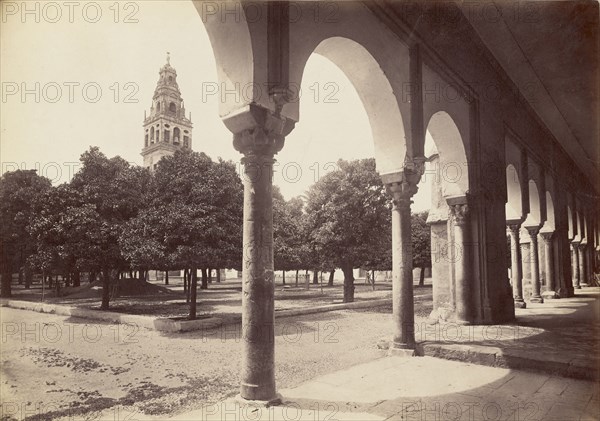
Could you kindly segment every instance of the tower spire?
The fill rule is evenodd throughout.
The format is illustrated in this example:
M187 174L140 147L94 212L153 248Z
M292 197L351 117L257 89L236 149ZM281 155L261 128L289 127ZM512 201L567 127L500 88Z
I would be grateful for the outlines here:
M142 151L145 168L154 169L159 159L163 156L174 154L177 149L192 149L192 123L190 118L186 118L183 100L177 82L177 72L170 64L170 53L166 52L166 59L167 63L160 68L159 77L152 100L152 104L149 115L145 113L144 118L144 145Z

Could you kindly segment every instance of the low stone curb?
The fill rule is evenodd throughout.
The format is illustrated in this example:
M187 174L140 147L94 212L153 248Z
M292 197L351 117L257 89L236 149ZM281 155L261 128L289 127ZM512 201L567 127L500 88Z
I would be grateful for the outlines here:
M147 329L170 333L212 329L223 325L239 323L242 315L227 318L211 317L194 320L176 320L168 318L156 318L149 316L124 314L115 312L84 309L72 306L3 299L0 303L0 307L8 307L18 309L96 320L119 324L133 324ZM281 318L339 310L367 308L391 304L392 299L376 299L376 300L334 304L304 308L281 310L275 312L275 318Z
M523 370L578 379L596 381L600 378L599 372L594 359L584 360L577 358L564 357L555 355L542 359L538 353L519 350L503 349L497 347L468 344L444 344L423 342L417 345L417 356L430 356L443 359L454 360L488 366Z

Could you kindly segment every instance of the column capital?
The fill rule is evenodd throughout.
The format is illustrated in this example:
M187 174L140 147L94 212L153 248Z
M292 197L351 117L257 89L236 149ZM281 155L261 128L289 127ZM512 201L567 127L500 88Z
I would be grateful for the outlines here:
M470 211L469 206L469 199L467 195L462 196L456 196L446 197L446 201L449 207L450 219L457 225L464 225L466 222Z
M526 226L525 228L529 234L532 240L537 242L537 236L540 231L540 226Z
M276 112L254 104L250 104L242 110L227 117L224 121L226 125L234 134L233 145L236 150L246 155L259 155L272 157L283 148L285 136L289 134L294 127L295 121L280 115Z
M554 231L546 231L544 232L540 232L539 234L546 243L547 241L547 243L551 241L554 235Z
M513 220L508 220L506 221L506 225L510 233L514 235L518 236L520 231L522 221L520 219L517 219Z
M421 177L421 173L413 171L407 168L405 170L393 173L382 174L381 177L388 193L392 198L392 202L395 207L404 206L410 206L412 197L418 190L417 184Z

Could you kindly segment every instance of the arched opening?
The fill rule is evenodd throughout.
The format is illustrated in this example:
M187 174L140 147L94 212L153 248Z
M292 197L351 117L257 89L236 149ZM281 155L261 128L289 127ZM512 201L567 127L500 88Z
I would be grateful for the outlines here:
M180 130L178 127L174 127L173 132L173 144L177 144L176 145L180 143Z
M524 226L538 226L542 223L540 203L540 197L536 182L533 180L529 180L529 214L524 222Z
M519 179L519 175L513 164L509 164L506 169L507 200L505 207L506 219L507 221L514 220L519 220L523 217L522 208L522 194L521 185Z
M320 41L302 63L301 73L297 68L295 74L302 75L299 79L302 94L296 106L301 117L295 128L286 138L286 145L277 157L279 165L274 176L274 183L280 186L285 196L305 193L294 180L302 173L310 180L309 185L319 180L329 172L338 168L337 159L354 160L374 157L379 174L394 174L403 170L406 153L405 137L403 120L396 96L376 57L356 41L340 37L333 37ZM386 230L379 241L390 248L380 253L388 257L389 267L383 265L375 267L358 258L342 267L342 261L328 264L319 271L313 272L313 279L323 278L326 284L333 271L332 284L341 290L343 279L348 279L357 295L371 292L372 286L361 282L354 282L354 278L363 278L374 273L376 289L388 289L392 288L391 277L391 229L386 224ZM275 255L276 282L283 282L283 275ZM391 210L386 208L383 214L391 220ZM306 139L311 139L307 146Z
M378 172L382 174L389 174L403 170L406 154L406 146L403 120L395 93L387 76L383 71L375 57L364 47L356 41L342 37L332 37L321 41L313 52L324 57L337 66L344 74L351 83L358 95L368 118L374 146L374 154ZM332 86L330 92L334 92L336 86ZM323 96L323 102L327 99Z
M150 132L150 137L151 143L154 143L155 137L155 131L154 127L151 127Z
M570 240L574 238L573 220L573 216L570 205L567 205L567 212L568 232L568 239Z
M426 138L424 148L426 156L425 171L419 185L419 191L415 196L415 211L422 208L427 214L427 223L430 229L431 273L433 292L433 311L430 317L446 319L455 311L457 299L455 271L457 263L462 263L462 259L458 259L459 248L453 247L454 241L453 233L454 227L450 215L449 201L464 197L464 204L469 188L469 179L467 161L463 139L452 117L446 111L438 111L432 115L427 125Z
M172 101L169 105L169 111L174 114L176 113L176 104L173 102Z
M160 102L158 101L157 100L156 107L157 112L160 112L161 108Z
M543 232L553 232L555 229L555 217L554 204L551 193L548 191L546 191L546 220L541 230Z

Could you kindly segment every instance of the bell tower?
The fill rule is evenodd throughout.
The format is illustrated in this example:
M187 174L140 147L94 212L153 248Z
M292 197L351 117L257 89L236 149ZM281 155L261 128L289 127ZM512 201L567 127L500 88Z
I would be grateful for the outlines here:
M154 170L159 160L164 156L173 155L177 149L192 148L192 130L191 113L186 119L184 103L176 80L177 76L176 70L170 64L170 56L167 51L167 62L159 71L160 76L152 100L152 105L148 116L144 112L144 145L141 153L144 161L144 167Z

